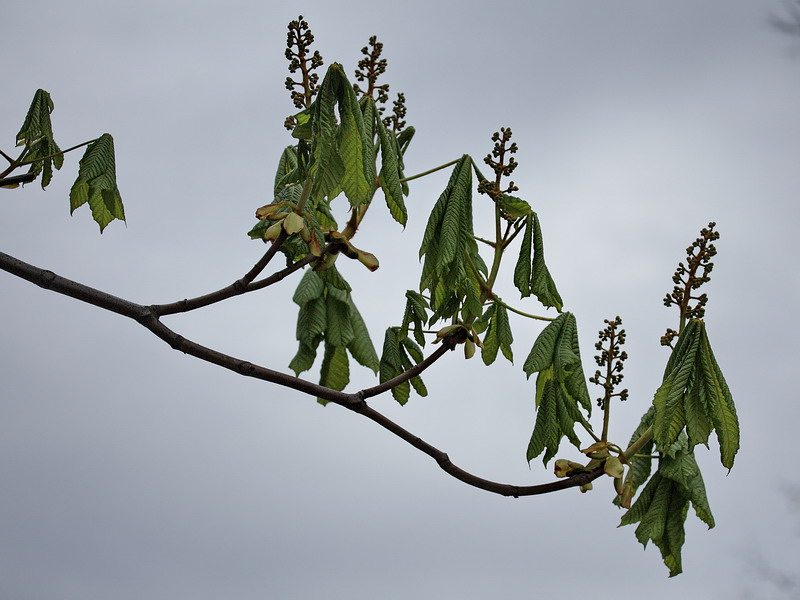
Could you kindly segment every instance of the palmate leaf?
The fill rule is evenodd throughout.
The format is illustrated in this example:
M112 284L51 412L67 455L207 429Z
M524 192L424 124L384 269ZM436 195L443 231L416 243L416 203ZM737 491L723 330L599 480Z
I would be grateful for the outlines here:
M534 294L545 307L554 307L560 312L563 306L563 301L557 289L544 260L544 252L542 235L538 216L534 211L526 216L525 229L519 255L514 272L514 283L523 298ZM508 200L508 208L520 208Z
M33 161L28 171L37 177L42 174L41 186L43 190L51 182L54 167L59 170L63 164L63 154L54 140L50 116L55 106L48 92L39 88L35 93L23 124L16 137L16 146L24 146L25 151L22 157L22 161Z
M386 330L382 355L380 361L380 372L379 379L382 384L401 374L423 359L422 351L414 341L407 337L406 333L400 327L391 327ZM412 386L419 396L427 396L427 390L421 378L417 376L401 383L391 389L392 396L401 405L407 404Z
M523 366L524 371L528 377L537 371L536 394L537 418L527 452L527 458L529 462L543 452L545 465L556 454L562 437L566 436L576 447L580 447L580 442L574 431L574 424L578 422L586 424L581 408L591 415L591 404L581 363L575 317L567 312L560 315L545 328L537 338Z
M314 181L311 193L318 197L326 196L331 199L343 191L353 207L369 202L373 193L375 176L373 140L365 125L361 108L341 65L333 63L328 69L310 111L312 159L309 172ZM335 116L337 107L340 120Z
M296 335L299 345L298 351L289 365L296 375L310 369L316 360L319 344L324 341L324 354L320 374L320 384L338 390L343 389L349 381L349 362L347 352L360 364L378 373L379 360L362 317L352 299L349 285L334 266L325 271L307 270L294 293L293 300L299 307Z
M699 444L707 444L711 431L716 432L720 447L721 462L728 469L732 468L735 456L739 448L739 425L732 396L712 352L703 321L694 319L685 326L669 359L662 384L655 394L653 404L655 412L653 427L653 435L658 449L663 452L668 450L682 432L686 432L690 449Z
M89 145L83 157L79 163L79 171L78 176L70 191L70 210L71 214L83 204L88 203L94 219L100 227L101 232L114 219L125 221L124 209L116 179L114 145L112 135L105 133Z
M487 330L483 340L482 359L487 366L493 363L496 358L499 349L508 360L513 363L513 354L511 346L513 342L513 337L509 322L506 308L501 304L494 302L494 309L491 314Z
M642 491L636 501L621 519L620 526L636 523L640 523L635 532L638 540L646 547L648 541L652 540L660 550L671 577L682 572L681 551L685 539L684 524L690 503L694 509L697 516L711 528L715 525L709 506L701 473L689 445L687 435L683 432L667 454L660 459L658 469Z
M463 319L481 315L479 273L485 274L487 270L478 252L473 233L471 159L466 154L457 163L446 187L435 204L428 221L418 256L424 257L420 286L421 291L430 290L430 306L434 312L431 322L452 317L461 309Z

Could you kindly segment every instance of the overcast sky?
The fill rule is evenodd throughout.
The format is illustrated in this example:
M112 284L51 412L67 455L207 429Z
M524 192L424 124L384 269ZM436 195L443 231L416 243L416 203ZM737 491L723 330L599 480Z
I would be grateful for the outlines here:
M118 178L128 218L100 235L85 206L69 217L68 193L80 158L71 154L45 193L35 186L0 193L0 251L139 303L167 302L212 291L245 274L265 248L247 238L254 209L269 202L276 160L290 139L282 123L294 109L284 87L286 24L301 12L309 21L326 64L341 62L350 77L370 34L384 42L391 92L404 91L416 136L406 157L408 175L468 154L479 159L491 150L491 132L509 125L519 146L516 184L541 217L548 264L569 310L576 314L586 370L593 370L594 341L604 319L620 314L628 334L626 374L631 399L614 409L611 437L624 445L660 382L668 354L657 342L677 313L661 305L684 249L711 219L721 232L706 321L714 351L732 390L742 426L742 448L730 475L719 465L717 444L697 449L717 527L710 531L690 512L681 576L669 580L656 547L641 548L631 527L619 528L611 483L601 479L585 496L576 490L514 500L471 488L443 473L432 460L360 416L279 387L246 379L173 351L137 324L0 273L0 597L18 600L130 600L308 598L481 598L505 596L618 598L646 592L650 598L789 598L799 590L777 586L780 576L799 583L796 559L800 543L795 458L799 410L796 396L800 153L800 41L778 33L767 20L783 10L778 1L431 2L27 1L5 3L0 32L4 60L0 101L0 148L9 152L35 90L44 87L54 97L54 134L62 149L109 131L116 141ZM478 476L521 485L551 481L552 473L524 457L535 417L533 383L520 368L541 325L515 319L515 366L500 360L491 368L451 353L424 377L431 393L400 409L387 394L370 402ZM385 328L401 322L404 291L418 285L417 251L429 210L448 179L446 171L412 183L406 231L390 219L379 194L356 243L380 257L382 267L372 275L355 262L342 267L379 349ZM282 371L295 352L293 280L284 285L164 321L194 341ZM352 391L374 383L370 372L354 367ZM532 313L545 310L528 298L516 304ZM580 459L573 447L563 444L559 456ZM500 292L516 303L517 293L507 285Z

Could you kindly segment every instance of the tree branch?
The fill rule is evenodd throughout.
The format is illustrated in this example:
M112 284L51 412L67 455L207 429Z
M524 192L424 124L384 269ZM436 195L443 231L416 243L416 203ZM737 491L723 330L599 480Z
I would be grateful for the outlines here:
M35 180L37 174L31 173L26 173L19 175L0 178L0 187L5 186L22 184L29 183Z
M269 369L205 347L176 333L160 321L155 308L132 302L57 275L51 271L42 269L0 252L0 269L45 288L135 320L165 342L172 348L245 376L257 378L302 392L314 397L319 397L361 414L434 459L446 473L474 487L505 496L517 497L542 494L584 485L604 474L602 467L590 472L540 485L520 486L499 483L484 479L463 470L451 462L447 454L421 439L369 406L364 399L381 393L391 388L391 383L396 380L396 385L420 373L455 345L458 340L444 341L443 346L420 363L389 382L351 394L338 391L283 373Z
M187 312L219 302L229 298L262 288L277 282L316 258L310 255L312 260L296 262L292 265L268 278L268 283L261 282L257 285L252 284L253 280L261 273L281 247L287 236L286 232L282 229L278 236L260 260L240 279L225 287L210 293L190 299L185 299L167 304L153 305L149 307L159 316ZM283 275L272 280L278 273L283 273Z

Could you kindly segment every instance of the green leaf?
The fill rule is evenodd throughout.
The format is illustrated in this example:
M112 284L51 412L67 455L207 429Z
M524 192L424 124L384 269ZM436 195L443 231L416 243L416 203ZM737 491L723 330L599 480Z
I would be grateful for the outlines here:
M731 393L712 351L704 326L702 332L700 349L703 375L702 382L704 391L702 395L705 399L720 447L721 462L726 468L731 469L740 446L740 432L737 414Z
M536 394L537 418L528 448L527 456L529 461L547 449L543 459L545 464L556 454L562 437L566 436L575 446L580 447L580 441L574 431L574 425L577 421L586 425L586 419L581 412L581 408L591 415L591 404L581 362L575 317L569 312L560 315L540 333L522 368L528 377L537 371Z
M430 306L434 313L430 322L455 316L461 308L465 309L462 319L480 315L480 289L475 272L486 273L486 266L480 258L473 235L472 218L472 193L471 160L466 154L455 166L447 186L435 204L428 221L420 249L420 257L424 257L420 289L430 291Z
M341 118L339 137L339 152L343 160L344 172L341 184L344 192L353 207L368 203L372 196L375 178L374 149L372 139L365 126L361 109L352 86L348 81L342 66L335 62L328 70L338 72L339 82L339 110Z
M392 217L399 223L405 227L408 216L403 197L403 190L400 180L402 176L402 157L399 152L399 148L395 134L387 130L383 122L378 114L376 122L380 140L381 158L381 166L379 182L384 194L387 206Z
M637 538L645 547L651 539L660 550L671 577L682 572L681 551L685 539L684 524L690 503L694 508L696 515L712 529L714 520L709 507L701 474L689 446L687 435L683 432L670 450L670 455L662 457L659 462L659 468L642 491L636 501L621 519L620 526L636 523L640 523L635 532Z
M402 328L408 336L409 327L413 324L413 333L415 340L422 346L426 345L423 332L425 323L428 319L427 309L429 308L427 301L419 293L409 290L405 293L407 301L401 328Z
M538 216L533 212L534 238L534 252L532 268L531 290L537 297L542 304L547 307L554 307L560 312L563 306L563 301L545 264L543 242Z
M289 146L284 149L281 155L274 179L274 193L276 198L286 185L299 183L299 177L296 182L292 177L297 171L298 163L296 146Z
M37 89L23 124L16 137L16 146L25 146L25 151L21 158L25 161L32 161L28 172L33 174L37 177L42 174L41 186L43 190L51 181L54 167L59 170L63 164L63 154L54 140L50 116L54 107L51 97L45 90Z
M399 327L390 327L386 331L380 365L380 372L379 379L382 384L401 374L423 359L422 351ZM398 385L391 389L392 396L399 404L404 405L409 399L411 386L421 396L427 396L427 390L421 378L417 376Z
M538 215L534 212L530 211L525 217L525 229L519 255L514 272L514 283L523 298L534 294L545 307L554 307L560 312L563 306L563 301L544 261L544 252L542 235ZM522 212L524 207L507 203L517 212Z
M515 285L520 292L522 299L531 295L532 254L533 226L533 215L529 215L526 219L525 230L520 248L520 253L515 267L513 280Z
M652 453L653 447L653 442L651 438L639 451L642 456L634 456L629 460L629 464L631 471L630 481L632 486L632 495L634 495L640 486L646 482L651 473L653 459L648 456ZM628 446L630 446L640 438L648 428L652 426L654 415L654 410L652 405L643 416L638 426L631 437ZM620 498L618 495L614 497L614 504L620 506Z
M326 343L324 355L320 371L320 385L339 391L343 390L349 382L350 377L348 356L345 349ZM317 399L320 403L325 404L328 402L322 399Z
M80 161L78 177L70 191L70 209L71 214L78 208L88 202L94 219L99 225L102 232L109 223L115 219L125 220L124 210L116 179L114 147L112 135L106 133L89 145L83 157Z
M513 336L510 327L506 308L501 304L495 302L491 315L487 331L483 341L482 359L487 366L493 363L496 357L498 349L501 349L503 354L509 361L513 363L513 353L511 347L513 340Z
M297 287L293 296L292 300L301 307L306 305L310 301L322 297L325 288L325 284L318 274L318 273L311 270L306 270Z
M347 350L358 363L377 372L379 367L379 360L363 319L352 299L349 285L334 267L325 271L307 270L298 285L292 300L299 306L296 336L299 343L298 351L289 366L298 374L311 368L316 358L316 350L321 341L325 340L326 356L329 363L324 380L341 381L345 373L349 374L349 362L346 370L330 370L341 363L341 359L333 353L333 349Z
M351 324L353 335L352 339L346 348L357 362L377 373L379 369L380 362L366 326L360 313L348 293L348 301Z
M334 62L327 71L311 109L312 137L312 161L308 172L313 178L312 194L319 197L326 196L331 199L343 191L353 207L369 202L374 191L375 169L372 137L365 126L362 110L341 66ZM337 121L335 110L338 106L340 121Z
M333 193L339 186L345 171L344 164L339 153L338 134L339 125L335 113L335 108L339 99L339 88L341 84L340 72L342 68L334 69L332 64L326 73L316 98L311 108L312 112L311 120L312 128L311 154L312 158L309 168L309 173L313 180L312 195L319 197L325 196L334 197Z
M689 448L699 444L707 444L711 432L715 430L719 443L722 464L729 469L733 466L734 459L739 447L739 425L732 396L712 352L703 321L691 320L684 328L669 359L663 382L655 394L653 402L655 413L653 433L657 448L663 452L667 452L683 431L687 432Z

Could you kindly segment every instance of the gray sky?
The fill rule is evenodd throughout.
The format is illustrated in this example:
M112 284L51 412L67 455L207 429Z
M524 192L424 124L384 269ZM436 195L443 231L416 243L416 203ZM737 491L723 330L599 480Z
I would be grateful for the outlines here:
M781 597L765 570L795 576L800 524L784 492L798 481L792 461L800 412L789 381L797 362L796 271L800 142L800 41L780 35L766 23L780 2L645 1L464 3L448 2L47 2L9 2L0 25L4 62L0 117L1 148L9 151L36 88L52 93L56 139L64 148L107 131L115 136L119 183L129 219L99 234L85 207L68 216L68 194L80 156L69 156L46 193L35 187L1 192L0 251L114 294L147 304L191 297L226 285L248 270L265 248L247 238L254 209L268 202L276 159L290 140L281 123L294 110L284 88L286 23L301 13L309 20L326 63L342 62L351 78L361 48L373 33L384 43L392 92L406 92L409 121L418 131L406 159L409 175L469 153L478 160L491 150L491 132L509 125L520 148L514 181L541 216L549 267L579 326L586 370L592 371L595 335L605 318L621 315L628 334L627 403L615 408L612 436L623 444L651 400L668 356L657 339L677 318L661 304L677 261L702 226L715 219L721 232L707 316L710 339L735 398L742 426L742 448L730 476L719 466L717 445L697 451L717 525L711 532L690 513L681 576L669 580L656 547L643 552L630 527L616 529L621 513L611 505L612 484L599 479L590 495L571 490L542 497L511 500L473 489L447 476L427 457L365 420L334 405L323 409L301 394L243 378L175 352L134 323L2 274L2 339L0 375L0 596L13 599L112 600L311 598L483 598L504 595L623 597L646 589L651 598ZM483 477L520 485L551 481L551 473L523 458L533 424L533 386L520 368L541 326L514 320L516 364L486 368L453 352L425 377L431 394L400 409L387 394L371 404L447 453L456 464ZM383 266L372 275L355 263L343 269L379 348L385 328L402 320L403 292L418 285L417 249L428 212L449 176L442 173L411 183L409 226L403 232L380 205L372 209L356 244L377 254ZM295 350L293 282L166 321L187 338L283 371ZM533 312L544 310L507 287L504 297ZM371 373L354 367L352 390L372 384ZM566 444L558 456L579 458Z

